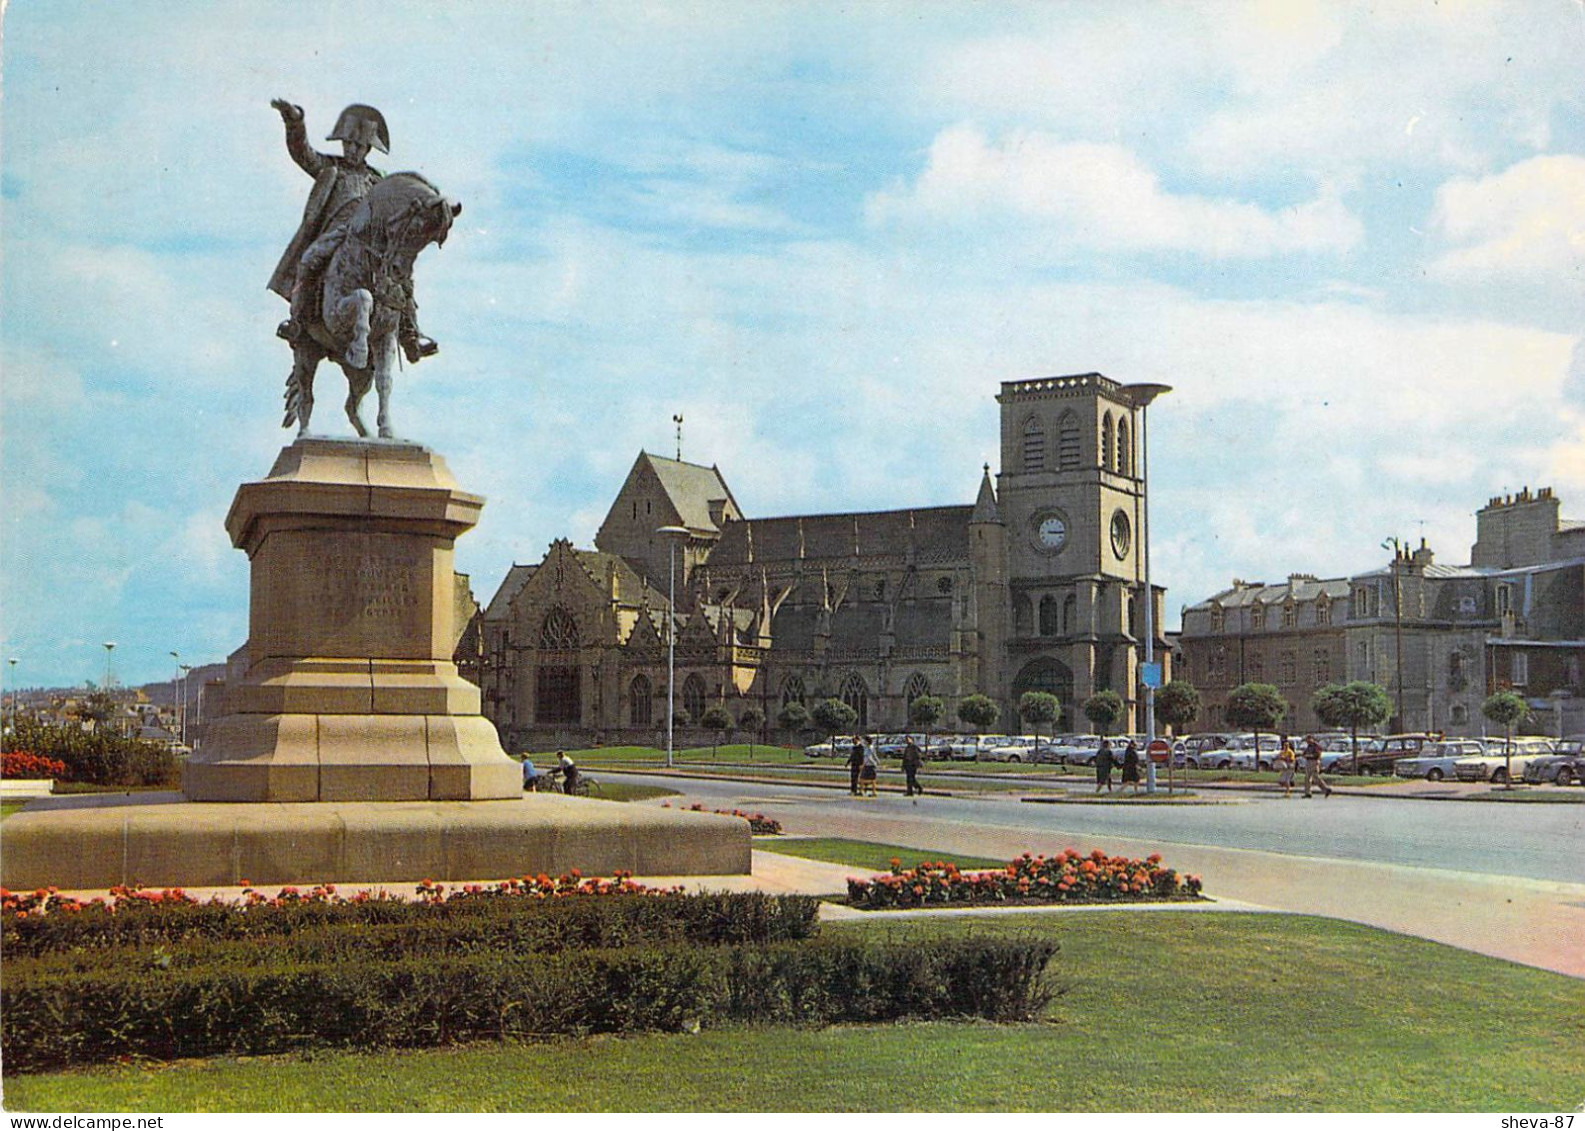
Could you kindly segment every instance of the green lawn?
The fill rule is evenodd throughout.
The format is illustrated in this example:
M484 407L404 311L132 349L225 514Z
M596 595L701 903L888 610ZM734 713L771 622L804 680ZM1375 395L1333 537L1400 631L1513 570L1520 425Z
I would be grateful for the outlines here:
M847 865L874 872L888 872L894 857L900 859L904 868L912 868L923 862L945 861L963 870L1000 868L1008 864L1007 860L959 854L933 849L922 849L839 838L777 838L773 841L761 842L765 850L788 856Z
M872 932L924 942L957 933L1043 933L1062 945L1051 971L1059 991L1044 1023L1019 1026L943 1023L820 1030L752 1029L369 1055L340 1053L109 1069L5 1079L7 1110L157 1112L234 1110L461 1111L691 1111L992 1110L1557 1112L1578 1109L1585 1095L1578 1050L1585 1046L1585 983L1369 928L1300 916L1167 912L1075 912L971 918L948 917L825 924L827 933Z
M26 801L6 801L0 803L0 821L12 814L21 810L25 805Z
M595 788L591 789L589 796L601 800L628 802L670 796L678 796L678 791L657 786L641 785L603 777L597 779L590 775L595 782Z

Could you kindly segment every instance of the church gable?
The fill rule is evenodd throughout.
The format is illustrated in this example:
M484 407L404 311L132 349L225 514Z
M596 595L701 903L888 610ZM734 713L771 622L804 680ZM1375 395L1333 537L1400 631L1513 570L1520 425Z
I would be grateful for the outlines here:
M559 539L552 544L544 560L525 580L509 604L514 637L520 645L560 649L617 643L613 603L609 589L594 575L568 540Z

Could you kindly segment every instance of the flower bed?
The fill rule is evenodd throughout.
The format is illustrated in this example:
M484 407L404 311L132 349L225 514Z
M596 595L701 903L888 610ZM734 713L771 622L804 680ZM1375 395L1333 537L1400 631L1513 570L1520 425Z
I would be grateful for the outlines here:
M66 775L66 764L59 760L25 751L9 751L0 756L0 778L11 779L59 779Z
M687 811L712 813L718 815L734 816L747 820L751 827L751 835L782 835L783 828L780 822L761 813L749 813L735 809L731 810L707 809L699 802L688 806ZM670 807L670 802L663 802L662 807Z
M1024 854L999 870L961 872L948 862L924 863L913 869L903 869L894 857L891 872L868 879L848 879L849 904L866 909L893 909L953 904L962 905L1029 902L1090 903L1187 901L1201 898L1201 882L1198 876L1179 877L1174 870L1161 867L1159 855L1154 854L1144 860L1108 856L1098 849L1086 857L1071 849L1050 857Z

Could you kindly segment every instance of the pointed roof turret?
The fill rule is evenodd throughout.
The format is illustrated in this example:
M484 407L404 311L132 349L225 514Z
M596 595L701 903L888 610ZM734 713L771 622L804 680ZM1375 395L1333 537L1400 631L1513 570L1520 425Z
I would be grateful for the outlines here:
M970 519L971 523L1002 523L999 507L991 477L988 463L986 463L975 506Z

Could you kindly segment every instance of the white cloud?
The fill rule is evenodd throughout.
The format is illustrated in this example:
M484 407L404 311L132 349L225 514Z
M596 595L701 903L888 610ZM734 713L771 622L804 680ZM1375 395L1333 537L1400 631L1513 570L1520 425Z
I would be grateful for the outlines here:
M943 130L931 144L927 165L912 186L872 196L866 208L873 223L899 221L914 226L972 227L976 221L1032 221L1045 227L1040 236L1056 247L1133 252L1186 252L1222 259L1255 258L1288 253L1334 253L1348 250L1361 240L1361 224L1336 197L1322 196L1293 208L1270 210L1241 201L1165 191L1155 173L1125 149L1112 145L1060 142L1047 134L1017 131L994 143L975 128L962 125Z
M1300 176L1314 183L1354 186L1371 172L1447 167L1474 171L1514 147L1532 150L1549 144L1554 114L1579 114L1578 60L1585 45L1585 21L1575 0L1524 0L1456 5L1255 0L1249 3L1118 5L1048 5L1015 29L942 45L922 59L924 100L944 117L1047 129L1069 140L1127 143L1220 183Z
M1440 279L1454 281L1515 280L1570 285L1585 291L1585 156L1554 155L1531 158L1490 177L1451 180L1438 188L1432 221L1434 230L1451 247L1432 262L1430 271Z

